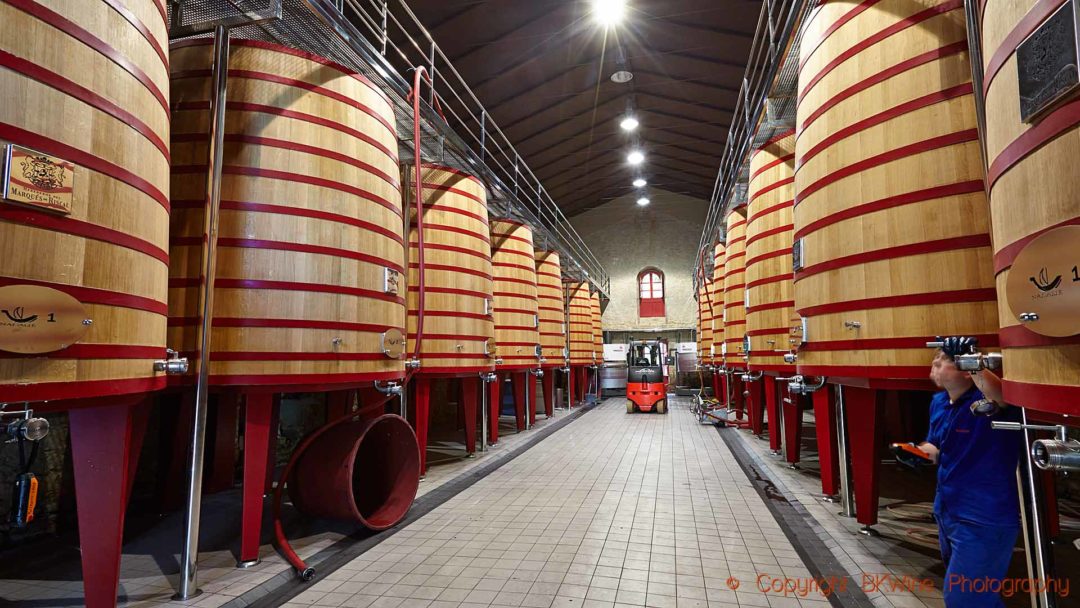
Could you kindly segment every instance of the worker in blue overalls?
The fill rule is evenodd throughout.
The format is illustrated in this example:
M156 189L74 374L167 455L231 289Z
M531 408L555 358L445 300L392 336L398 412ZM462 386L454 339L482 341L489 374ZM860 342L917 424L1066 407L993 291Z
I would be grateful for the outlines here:
M1016 473L1021 452L1021 433L991 429L991 420L1020 421L1018 408L1006 406L1003 399L1000 378L988 371L970 373L958 370L953 357L974 351L975 338L950 337L942 339L943 346L933 360L929 378L942 392L935 394L930 405L930 426L926 441L918 445L938 467L934 515L939 527L940 546L946 569L943 591L946 606L950 608L1003 607L1000 591L1019 533L1019 499Z

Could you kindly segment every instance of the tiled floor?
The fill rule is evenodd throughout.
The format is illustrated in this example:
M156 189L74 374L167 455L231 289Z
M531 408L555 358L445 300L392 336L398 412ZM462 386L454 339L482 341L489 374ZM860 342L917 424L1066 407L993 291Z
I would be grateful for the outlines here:
M617 605L663 608L718 608L726 606L826 606L822 598L793 599L764 593L755 586L758 576L806 578L808 571L713 428L698 425L681 404L668 415L626 414L622 399L615 398L577 420L293 599L288 605L346 606L360 608L476 608L496 606L613 608Z
M170 602L178 581L180 536L179 522L167 522L125 546L122 561L119 605L129 608L159 606L195 606L213 608L226 604L275 577L291 571L290 567L269 543L261 548L262 562L254 568L242 570L235 568L234 542L228 542L223 546L214 546L204 540L199 559L199 587L202 594L186 602ZM37 573L17 579L0 579L0 606L9 603L36 607L59 608L81 606L83 602L77 555L70 564L43 577ZM482 465L503 459L519 445L535 437L534 432L506 433L513 427L505 425L498 445L474 458L453 460L431 467L418 492L419 497ZM232 539L239 526L238 491L204 497L203 537L216 535L210 528L220 528L218 536ZM336 529L315 530L291 540L293 547L301 557L308 559L342 539L353 530L349 525ZM538 431L564 417L568 411L556 409L554 417L549 420L540 415L534 429ZM435 451L460 453L463 448L459 446L433 446ZM512 418L503 416L503 422L512 423ZM181 513L173 516L179 520Z

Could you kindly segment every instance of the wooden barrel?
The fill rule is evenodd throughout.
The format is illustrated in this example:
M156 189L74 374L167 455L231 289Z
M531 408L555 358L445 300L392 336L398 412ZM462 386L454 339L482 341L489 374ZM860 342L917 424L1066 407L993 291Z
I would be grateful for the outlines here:
M698 359L701 364L710 364L716 355L718 348L715 341L714 324L714 313L721 311L718 300L717 302L713 280L705 278L698 287Z
M724 358L726 367L735 369L746 370L744 342L746 328L745 289L746 224L745 207L740 207L729 214L726 221L727 232L723 296L720 300L723 304L724 330Z
M593 292L590 297L590 306L592 321L593 348L594 360L598 363L603 363L603 352L602 315L599 292Z
M749 338L748 366L750 370L783 373L795 372L795 366L784 362L783 355L791 351L791 320L794 314L794 292L792 262L793 231L792 214L794 200L794 153L795 135L793 130L776 136L751 156L746 235L746 334Z
M991 0L983 7L983 39L985 102L987 127L986 138L994 250L993 262L999 299L1000 341L1004 356L1003 390L1007 402L1041 410L1075 415L1080 414L1080 336L1076 336L1077 256L1080 226L1080 185L1074 164L1080 149L1080 102L1074 98L1039 114L1029 124L1020 119L1017 46L1030 38L1036 45L1046 35L1038 31L1057 10L1066 14L1055 16L1071 31L1071 6L1060 0L1041 3L1030 0L1007 2ZM1045 306L1071 298L1072 327L1047 328L1045 324L1060 321L1044 313L1038 322L1023 324L1017 318L1035 298ZM1030 250L1026 252L1037 264L1009 280L1014 262L1025 265L1019 254L1036 239L1047 255ZM1048 269L1045 282L1038 275L1041 265ZM1010 306L1009 299L1018 298L1023 306ZM1055 276L1060 276L1063 282L1053 288Z
M167 32L161 5L152 0L129 0L121 5L105 0L70 0L64 3L0 2L0 87L5 92L0 107L0 159L10 154L10 188L0 210L0 299L5 315L0 318L0 401L34 401L134 394L163 388L166 378L153 370L153 361L165 358L167 309L170 133L169 122Z
M497 368L501 370L534 369L540 365L540 347L537 278L532 230L520 222L504 219L497 219L490 222L492 257L492 265L494 270L493 301L497 359Z
M800 374L925 382L931 354L924 343L936 335L974 335L992 343L997 323L988 223L962 1L886 0L874 4L826 0L808 24L802 44L797 112L795 236L801 248L801 266L795 277L796 309L806 320L806 333L797 364Z
M538 309L540 320L539 334L542 347L544 367L563 367L566 363L566 319L565 304L561 276L561 263L559 254L555 251L535 250L535 259L537 279Z
M712 327L712 355L706 362L716 365L722 365L723 361L721 345L724 344L723 288L726 258L726 246L719 241L714 244L714 264L711 284L713 309L711 317Z
M424 220L425 299L420 373L451 375L493 371L496 353L490 230L486 204L486 188L477 177L446 167L423 164ZM419 259L415 222L410 231L408 333L412 353L419 309ZM414 180L410 178L406 183L411 187ZM404 173L412 177L411 168Z
M217 268L209 374L212 385L277 386L351 384L399 378L405 373L403 357L384 354L385 341L400 352L405 310L404 294L387 287L387 276L404 274L401 203L393 109L383 93L360 75L317 56L281 46L234 39L230 55ZM173 140L172 189L174 212L171 228L169 311L169 342L194 355L200 312L198 305L206 182L212 47L210 39L196 39L172 45Z
M593 363L593 338L592 313L589 284L585 282L567 284L568 296L569 347L570 365L584 365Z

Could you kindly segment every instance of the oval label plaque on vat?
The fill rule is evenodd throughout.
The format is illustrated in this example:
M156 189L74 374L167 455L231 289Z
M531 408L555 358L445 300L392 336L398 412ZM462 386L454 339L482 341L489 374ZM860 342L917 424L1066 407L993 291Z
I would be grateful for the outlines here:
M72 345L82 337L90 326L84 305L68 294L55 289L32 285L11 285L0 288L0 350L23 354L39 354L57 351Z
M1038 334L1055 337L1071 336L1080 333L1080 247L1080 226L1064 226L1046 232L1031 241L1022 249L1013 262L1006 284L1006 297L1011 311L1020 319L1023 326Z
M401 331L397 328L393 328L388 330L381 335L381 346L383 354L389 358L394 359L400 358L404 352L405 348L405 340Z

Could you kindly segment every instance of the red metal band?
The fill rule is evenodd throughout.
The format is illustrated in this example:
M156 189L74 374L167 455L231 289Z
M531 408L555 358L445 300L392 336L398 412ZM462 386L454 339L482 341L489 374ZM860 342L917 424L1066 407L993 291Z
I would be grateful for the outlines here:
M927 342L935 340L936 336L917 336L915 337L901 337L823 341L813 341L802 344L798 350L805 352L895 349L927 349L929 358L929 350L926 346ZM983 334L976 336L981 346L997 347L999 337L995 334Z
M162 206L165 210L169 210L169 199L161 190L140 176L111 162L58 141L7 123L0 122L0 138L42 152L64 158L121 182L145 194Z
M326 321L293 319L220 317L215 315L211 325L216 328L258 328L281 329L318 329L352 331L374 333L382 333L394 328L404 332L404 328L384 325L338 321ZM183 327L199 325L201 317L168 317L168 327Z
M487 354L459 353L432 353L427 351L420 353L420 357L422 360L435 359L453 359L470 360L487 359L491 358Z
M6 3L43 22L79 41L114 63L125 71L146 88L158 102L162 109L168 112L169 108L167 98L157 86L141 68L133 63L128 57L67 18L32 0L5 0ZM166 62L163 67L168 67Z
M768 163L760 167L749 176L750 181L751 181L764 172L772 168L791 160L795 159L795 154L793 153L780 157L779 157Z
M928 355L928 363L923 366L849 366L827 365L797 365L798 372L803 375L837 377L876 379L915 379L922 380L928 377L930 366Z
M399 380L404 377L404 371L393 371L352 374L303 374L291 375L287 374L273 375L209 375L209 383L214 386L254 386L267 387L272 386L281 387L282 392L325 392L339 388L343 385L378 381Z
M490 336L482 335L460 334L429 334L425 332L424 337L426 339L439 340L457 340L475 342L481 342L490 339Z
M1000 46L991 54L984 70L983 92L984 98L1001 69L1013 54L1018 46L1034 32L1048 17L1065 4L1065 0L1038 0L1016 24L1002 40Z
M377 224L354 217L316 210L296 207L249 202L223 200L220 204L223 210L241 211L303 217L322 220L357 227L392 239L399 244L403 242L402 236L398 233ZM201 199L197 200L185 199L175 200L172 203L174 209L205 209L205 201Z
M314 254L354 260L387 267L398 272L404 272L404 268L399 264L383 258L351 250L308 244L266 240L218 237L218 246L226 248L272 250ZM204 236L197 237L173 237L172 246L203 246Z
M291 291L302 291L322 293L332 293L380 300L405 305L403 298L373 290L334 285L300 282L244 279L238 279L216 278L214 284L216 289L245 289ZM173 278L169 279L169 288L191 288L199 286L200 278Z
M794 204L794 199L789 199L762 209L748 217L748 223L752 223L756 220L773 212L787 208L792 208ZM723 254L718 254L713 257L718 258Z
M787 249L781 249L762 254L746 260L746 268L765 260L792 254L791 250Z
M133 27L137 30L140 34L150 45L161 61L163 66L169 66L168 57L164 49L146 25L133 13L125 6L116 0L102 0L107 5L123 18ZM163 8L155 0L154 5L160 10Z
M396 137L395 127L375 110L372 108L336 91L300 80L284 77L279 75L249 70L228 69L228 78L237 78L269 82L303 90L331 99L349 106L375 119L378 123L386 128L388 132ZM176 71L171 74L172 81L194 78L208 79L213 75L210 69L201 70L190 70Z
M861 40L839 54L824 66L816 75L811 78L798 94L798 103L801 103L811 89L835 68L869 48L899 32L939 15L955 10L963 9L963 0L946 0L946 1L910 16Z
M1080 344L1080 335L1064 337L1051 337L1038 334L1021 325L1000 328L998 334L1001 339L1001 346L1010 348L1073 345Z
M746 243L748 248L753 243L761 239L791 231L794 229L793 223L776 227L770 229L753 235L752 237L748 236ZM745 264L749 265L756 260L761 256L757 256L748 260Z
M760 197L772 191L788 185L792 185L795 179L793 174L791 177L785 178L778 181L774 182L755 192L748 202L748 205L751 204Z
M298 57L335 69L343 74L363 83L388 103L392 103L388 95L364 76L352 69L321 56L297 49L263 41L247 39L235 39L230 41L230 45L234 47L249 47L270 50L280 53ZM207 46L213 44L213 38L196 38L173 43L170 45L170 49L175 49L196 46Z
M890 162L925 152L978 140L978 129L969 129L932 138L897 148L865 159L846 166L820 178L796 194L795 205L799 204L811 195L825 187L842 179L861 172Z
M763 355L753 352L750 353L751 360L748 369L752 371L781 372L789 372L796 369L796 365L764 364L753 362L753 357L780 356L786 351L783 352L771 355Z
M486 218L479 214L457 207L449 205L444 205L436 203L426 203L423 207L426 211L436 211L452 213L457 215L461 215L480 221L487 229L488 225ZM430 184L424 184L426 189Z
M47 287L66 293L85 304L93 304L122 307L156 314L164 316L168 314L168 308L166 303L149 298L95 288L77 286L51 282L10 277L0 276L0 287L14 285L30 285Z
M397 178L374 166L350 155L343 154L334 150L280 139L252 135L238 134L225 134L222 139L228 143L240 143L277 148L304 153L334 160L347 164L365 171L383 180L396 189L400 189L400 183ZM173 133L171 140L173 144L190 142L203 143L207 142L209 138L208 133Z
M490 261L490 255L485 252L478 251L460 247L435 243L429 243L425 242L424 247L425 251L429 249L434 250L447 251L476 257L486 261ZM410 241L410 257L412 257L412 251L418 247L416 241Z
M421 186L426 190L431 190L447 192L460 196L481 204L482 205L486 204L485 200L478 196L461 189L440 184L428 183L424 182ZM425 208L429 207L425 203Z
M801 59L799 66L801 70L817 50L832 34L859 14L865 11L879 2L881 0L864 0L845 13L836 21L831 24L822 34L814 47L806 50L805 55L800 51Z
M884 210L902 206L950 196L959 196L984 191L984 184L982 180L973 180L965 182L961 182L914 191L877 200L844 209L830 214L803 227L795 232L793 236L794 240L798 240L812 233L845 220Z
M489 280L493 280L493 276L485 272L458 266L435 264L429 262L425 262L425 270L444 271L454 273L466 274ZM419 263L409 263L409 269L419 269Z
M169 254L152 243L117 230L71 218L58 216L29 209L11 206L0 207L0 220L99 241L129 249L156 259L168 266Z
M426 286L425 293L448 294L476 297L482 299L488 299L492 295L482 292L457 288ZM419 293L419 286L409 286L408 291L412 293Z
M464 318L492 322L492 316L479 313L472 313L456 311L445 311L433 310L425 308L425 316L449 318ZM418 311L414 309L407 312L408 316L418 316Z
M464 177L470 179L483 188L487 189L484 184L478 177L451 167L432 163L421 163L421 167L424 168L432 169Z
M80 344L72 345L59 351L41 354L23 354L4 352L0 352L0 359L19 359L36 358L63 359L160 359L165 357L165 347L112 344Z
M802 316L807 317L840 312L923 305L984 302L996 302L996 290L992 288L961 290L890 296L847 301L800 308L795 311Z
M987 180L992 191L998 179L1024 158L1058 137L1069 132L1080 123L1080 100L1074 100L1056 109L1004 147L998 155L991 163L988 171Z
M790 335L791 327L779 327L777 328L766 328L744 331L745 335L753 337L769 335L777 335L781 334L786 335ZM788 351L777 351L782 353Z
M945 101L971 94L973 89L971 82L963 84L936 92L905 102L843 128L832 132L809 150L799 161L799 165L796 170L825 149L842 140L866 129L881 124L904 114Z
M492 266L498 268L509 268L523 270L530 274L535 273L535 269L529 266L505 262L497 262L493 261ZM499 254L504 252L502 251L496 251L493 256L493 259L497 259ZM530 283L534 285L536 283Z
M424 221L424 230L432 230L459 234L478 239L486 244L490 244L489 235L450 225L440 224ZM410 229L416 229L416 222L410 222Z
M133 114L97 93L43 67L0 50L0 67L4 67L23 75L114 118L134 130L160 152L166 161L170 160L169 147L151 127Z
M793 276L789 274L782 274L752 281L746 282L745 288L748 290L752 288L768 284L785 281L793 281Z
M1018 254L1029 242L1048 231L1064 226L1080 224L1080 217L1075 217L1044 228L1030 234L1001 248L994 256L995 275L1010 267Z
M791 301L781 301L771 302L757 306L747 307L746 310L747 314L754 313L762 311L782 308L793 307L795 303L792 299Z
M521 284L526 286L535 288L536 284L532 281L510 277L495 276L494 281L495 284L504 283L508 283ZM518 293L510 292L496 292L496 295L524 298L536 301L537 297Z
M493 237L497 237L502 241L515 241L527 244L530 248L530 252L521 252L526 255L535 262L535 255L531 250L533 243L532 239L528 239L514 235L503 233L499 233L492 229L491 233Z
M1003 379L1002 384L1003 396L1007 402L1042 411L1073 416L1077 414L1076 404L1080 399L1080 386L1049 385L1014 381Z
M336 130L351 136L370 145L385 154L397 164L398 159L396 150L392 150L369 135L350 126L318 116L269 105L237 101L228 101L225 108L230 111L259 113L302 121ZM175 102L173 111L209 111L210 101Z
M277 361L294 361L298 362L309 361L390 361L393 360L382 353L319 353L298 351L294 352L235 351L213 351L210 357L211 362ZM196 351L183 353L190 358L199 358L199 353Z
M966 39L920 54L889 67L852 85L826 100L805 118L800 128L800 138L811 124L835 106L861 92L880 84L897 75L939 59L967 51ZM807 161L804 157L797 160L796 170Z
M827 271L851 267L877 261L889 260L902 257L934 253L939 253L971 248L987 247L991 246L990 234L974 234L966 236L941 239L891 247L844 256L816 264L806 266L795 273L795 281Z
M561 280L561 276L559 274L540 271L536 271L538 276L545 276L560 280ZM561 286L556 286L554 287L561 291Z
M5 400L13 402L32 402L87 399L96 397L154 392L165 388L167 378L163 375L158 377L109 380L49 382L27 384L0 384Z

